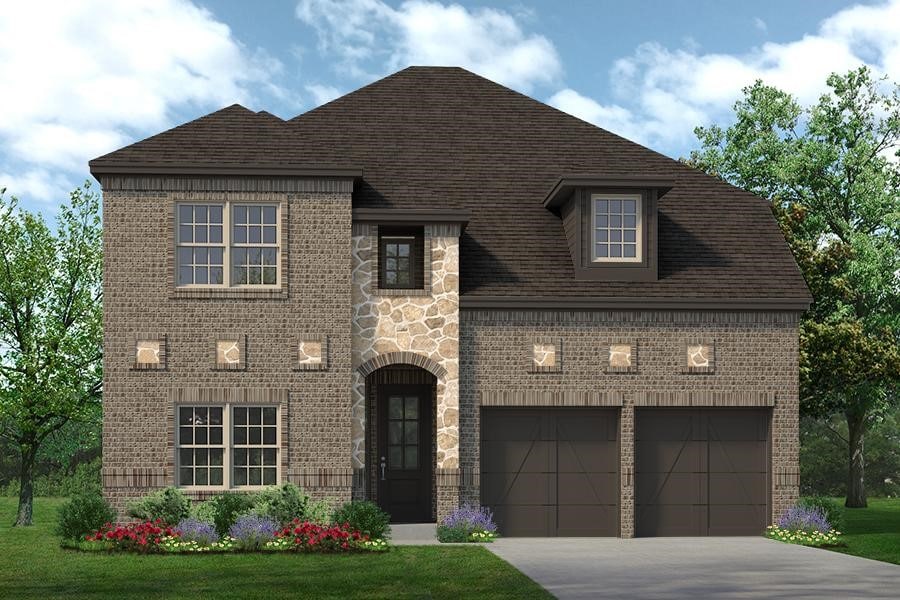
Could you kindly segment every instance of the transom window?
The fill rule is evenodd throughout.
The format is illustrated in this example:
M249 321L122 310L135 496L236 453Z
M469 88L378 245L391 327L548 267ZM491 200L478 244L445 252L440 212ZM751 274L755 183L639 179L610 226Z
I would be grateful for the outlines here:
M419 396L403 396L397 395L388 397L388 463L390 469L401 469L414 470L419 468Z
M641 199L640 195L615 194L595 194L591 196L592 210L592 254L594 262L640 262L642 258L641 245Z
M265 286L274 287L280 285L279 208L277 204L245 204L225 202L218 204L181 203L177 205L177 285L181 287L208 287Z
M424 227L416 228L379 228L379 287L386 289L418 289L424 286L424 267L423 263L424 243Z
M278 484L279 478L279 419L277 406L181 405L178 409L177 445L178 473L178 485L185 487L239 488Z

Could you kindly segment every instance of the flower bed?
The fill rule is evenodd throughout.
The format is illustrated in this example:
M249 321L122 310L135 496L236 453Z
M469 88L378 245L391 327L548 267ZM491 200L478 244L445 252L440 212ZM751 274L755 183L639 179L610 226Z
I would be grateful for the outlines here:
M841 532L832 529L827 532L813 531L806 531L794 529L785 529L775 525L771 525L766 529L765 537L775 540L783 542L815 547L839 546L843 543L840 538Z
M145 553L173 553L178 554L244 552L280 552L285 551L331 553L384 551L388 549L388 543L382 539L372 539L356 530L352 529L348 523L327 526L295 519L287 526L279 528L270 520L252 516L239 518L228 534L219 538L210 524L187 518L175 527L166 526L160 520L114 526L108 523L95 533L86 535L84 541L63 544L67 547L87 551L115 551Z
M440 542L447 543L488 543L499 537L491 511L485 507L475 507L468 505L464 505L445 517L437 527L437 537Z

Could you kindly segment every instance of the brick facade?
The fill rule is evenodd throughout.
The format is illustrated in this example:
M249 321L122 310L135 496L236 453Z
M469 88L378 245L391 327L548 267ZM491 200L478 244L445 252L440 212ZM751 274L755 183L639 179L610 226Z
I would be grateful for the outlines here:
M622 537L634 536L634 411L650 406L773 406L770 429L772 465L770 516L782 513L797 497L799 489L798 382L798 314L785 312L593 311L486 311L466 310L461 312L460 343L460 456L462 501L479 502L480 406L620 406L620 528ZM559 372L534 372L521 350L538 339L560 339ZM685 338L715 342L715 369L711 372L683 372ZM629 342L641 347L636 372L606 372L609 343Z
M104 178L104 389L103 478L105 494L116 508L156 487L174 484L174 407L179 398L277 403L282 409L281 478L301 484L314 496L349 500L353 473L350 462L350 282L351 180L138 178ZM282 265L287 270L281 292L209 291L173 290L174 202L189 201L261 201L282 203ZM212 360L215 336L224 331L245 336L245 368L237 371L216 370ZM135 369L134 339L138 332L152 331L165 336L166 362L164 370ZM300 334L327 336L327 369L297 370L297 341Z

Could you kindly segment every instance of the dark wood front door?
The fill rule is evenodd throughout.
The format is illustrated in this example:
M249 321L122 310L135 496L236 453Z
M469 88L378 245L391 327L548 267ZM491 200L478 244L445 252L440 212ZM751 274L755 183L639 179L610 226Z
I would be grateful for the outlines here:
M376 464L378 485L378 502L382 509L390 514L393 523L432 522L432 394L431 386L413 385L384 385L379 387L377 400L378 420L378 435Z
M704 409L648 409L636 409L635 426L635 473L636 535L641 536L701 536L760 535L768 522L769 474L768 410L716 408Z
M616 536L619 524L618 449L618 413L612 409L544 408L484 408L481 417L481 502L493 511L500 533L508 537L579 536Z

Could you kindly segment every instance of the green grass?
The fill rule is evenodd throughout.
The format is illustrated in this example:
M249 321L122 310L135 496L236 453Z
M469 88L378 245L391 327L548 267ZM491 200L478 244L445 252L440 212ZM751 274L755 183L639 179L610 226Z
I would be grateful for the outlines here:
M61 499L38 498L35 502L35 525L28 528L12 528L16 506L14 498L0 498L0 598L197 598L386 598L551 598L546 591L511 566L482 547L445 547L440 546L398 547L383 553L340 555L274 555L252 554L180 556L84 553L60 548L58 538L52 533Z
M892 563L900 564L900 498L870 498L866 509L844 509L845 524L842 532L846 547L833 548L833 550L853 555ZM844 499L838 499L842 504Z

